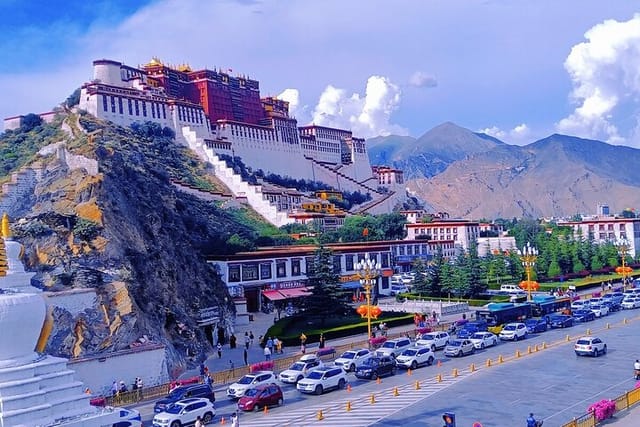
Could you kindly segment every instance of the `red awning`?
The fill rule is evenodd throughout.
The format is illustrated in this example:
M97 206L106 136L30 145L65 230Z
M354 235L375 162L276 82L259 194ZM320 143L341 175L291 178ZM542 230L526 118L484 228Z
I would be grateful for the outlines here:
M267 291L262 291L263 296L264 296L273 301L283 300L287 298L287 297L282 294L277 290L265 290Z
M302 287L298 288L283 289L279 290L279 292L284 295L288 298L295 298L307 296L311 293L309 289L305 287Z

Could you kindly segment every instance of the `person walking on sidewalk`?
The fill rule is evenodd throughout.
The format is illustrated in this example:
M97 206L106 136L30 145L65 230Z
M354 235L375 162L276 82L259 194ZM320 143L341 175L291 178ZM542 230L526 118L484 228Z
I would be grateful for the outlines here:
M321 333L319 339L319 348L322 349L325 347L325 338L323 334L324 333Z
M275 352L281 354L282 354L282 341L281 341L276 337L275 336L273 340Z
M265 360L267 361L271 360L271 351L268 346L265 346L264 348L264 352Z
M254 342L254 336L252 331L249 331L249 333L250 345L253 346Z
M248 349L250 345L250 342L251 340L249 335L248 332L245 332L244 336L245 348Z
M266 347L269 348L270 352L273 353L274 343L271 337L270 336L266 342Z
M217 353L220 360L222 356L222 346L220 342L219 342L216 347L217 349Z
M246 347L243 351L243 358L245 366L248 366L248 351Z

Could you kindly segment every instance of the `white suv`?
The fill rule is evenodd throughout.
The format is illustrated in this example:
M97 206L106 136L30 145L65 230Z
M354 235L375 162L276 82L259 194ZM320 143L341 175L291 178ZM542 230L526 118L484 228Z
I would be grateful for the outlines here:
M501 340L510 340L515 341L526 338L527 334L527 329L525 323L510 323L505 325L498 335Z
M227 390L227 397L234 399L240 399L248 389L256 387L260 385L274 383L276 382L276 377L272 371L259 371L247 374L235 383L231 384Z
M159 413L154 416L152 423L153 427L161 427L176 426L194 424L198 417L201 417L202 421L206 424L210 423L216 415L215 405L205 398L191 398L179 401L167 407L164 412Z
M422 334L420 338L416 342L416 346L425 346L430 347L432 351L446 347L449 341L450 337L447 332L430 332Z
M347 382L346 374L341 367L329 367L325 366L325 367L312 371L308 376L297 383L297 388L300 392L307 393L314 393L318 395L322 394L326 390L335 388L340 389L344 388Z
M413 344L409 338L399 338L384 342L382 346L375 351L378 356L390 356L395 358L397 356L403 351L408 348Z
M586 336L578 339L574 347L575 354L579 356L582 355L589 355L597 357L601 354L607 354L607 346L600 338L592 336Z
M316 357L308 358L310 357L304 357L292 364L288 369L281 372L278 377L281 382L293 384L297 383L300 380L308 375L311 371L324 365L322 361Z
M415 370L419 366L426 365L430 366L434 362L435 358L434 354L430 347L424 346L426 347L412 347L403 351L395 360L396 366L404 368L409 368Z
M366 349L353 349L345 352L334 362L336 366L341 366L345 371L349 371L353 372L359 367L367 360L374 356L374 355L370 350Z

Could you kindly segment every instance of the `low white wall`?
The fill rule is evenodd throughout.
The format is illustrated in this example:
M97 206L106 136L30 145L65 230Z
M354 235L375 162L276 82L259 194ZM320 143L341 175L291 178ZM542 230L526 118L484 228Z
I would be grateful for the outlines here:
M95 289L75 289L75 290L56 292L44 292L45 299L48 305L64 308L71 313L74 317L83 312L88 308L97 308L97 297Z
M76 378L83 382L95 395L104 394L109 394L113 380L124 381L130 391L133 382L136 377L141 377L145 387L169 382L164 346L155 346L148 349L132 349L102 357L97 356L71 360L68 366L76 372Z

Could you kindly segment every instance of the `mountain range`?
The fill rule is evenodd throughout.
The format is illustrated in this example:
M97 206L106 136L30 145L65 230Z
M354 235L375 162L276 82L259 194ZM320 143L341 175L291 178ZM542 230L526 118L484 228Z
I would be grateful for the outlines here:
M615 146L600 141L555 134L524 146L510 145L488 135L474 132L451 123L445 123L432 129L419 138L395 136L371 138L369 151L372 164L388 164L404 171L408 189L424 200L436 210L448 212L451 217L478 218L545 217L595 213L598 204L608 204L614 213L640 205L640 177L635 174L635 165L640 164L640 150L625 146Z

